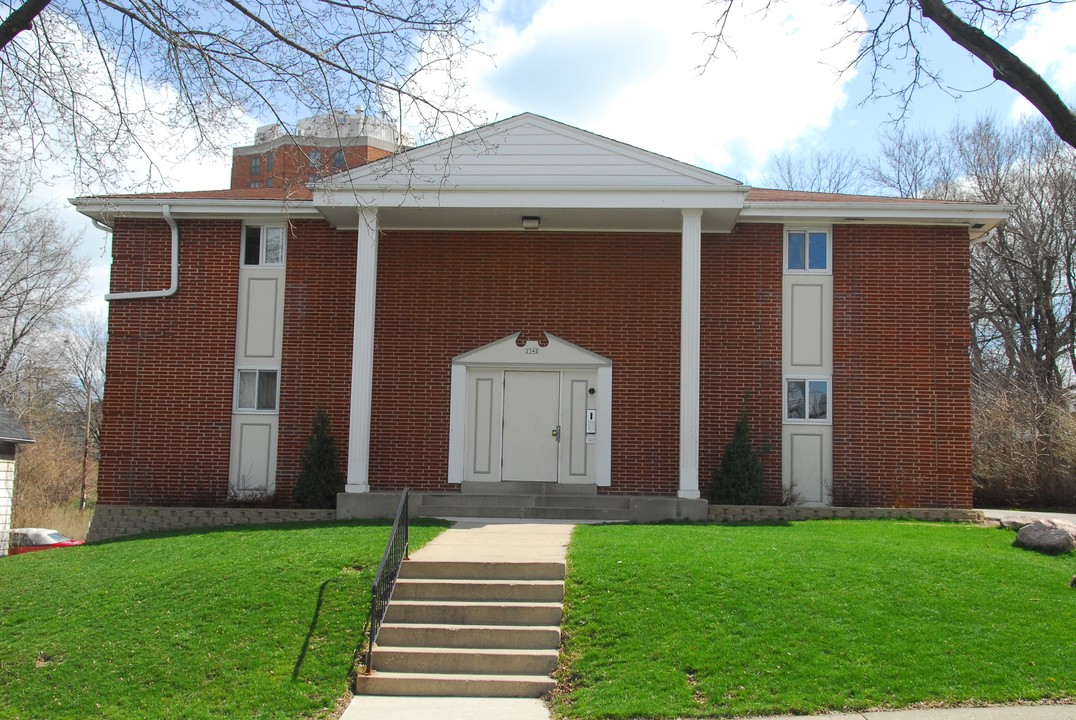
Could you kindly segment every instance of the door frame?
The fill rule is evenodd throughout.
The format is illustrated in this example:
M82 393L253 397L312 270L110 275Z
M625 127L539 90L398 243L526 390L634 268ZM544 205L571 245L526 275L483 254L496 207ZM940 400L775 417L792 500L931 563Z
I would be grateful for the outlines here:
M517 341L522 333L516 333L457 356L451 364L450 430L447 478L449 483L457 484L463 482L466 472L466 456L467 422L470 400L468 389L473 375L509 370L589 371L595 374L594 405L597 415L597 430L594 434L594 480L586 479L584 483L605 486L611 485L611 455L614 420L612 409L613 365L611 360L545 332L546 345L532 339L521 346ZM580 483L580 479L558 471L559 483ZM501 481L499 473L489 481Z

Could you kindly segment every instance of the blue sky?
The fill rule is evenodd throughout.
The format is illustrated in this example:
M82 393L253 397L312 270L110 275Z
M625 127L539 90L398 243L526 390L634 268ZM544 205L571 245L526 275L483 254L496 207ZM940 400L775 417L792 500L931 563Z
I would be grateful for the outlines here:
M698 69L707 57L701 31L711 26L717 10L700 0L544 0L490 0L476 28L484 52L471 54L460 69L468 84L467 97L491 120L529 111L758 185L768 160L774 153L819 150L850 150L867 156L877 149L877 133L899 108L891 101L869 99L868 67L840 75L835 68L846 65L855 47L840 43L849 9L827 0L786 0L766 15L751 11L731 19L729 39L735 51L722 53L701 75ZM992 83L988 70L937 32L923 46L934 65L943 69L952 95L935 88L923 89L906 116L912 127L946 130L958 119L970 121L987 112L1008 119L1030 109L1005 85ZM1017 27L1002 40L1047 77L1067 100L1076 98L1076 5L1043 8L1034 22ZM228 186L230 155L167 165L173 190L208 189ZM108 263L104 236L88 228L83 246L92 258L95 297L100 297L107 289ZM250 117L248 134L235 137L235 144L251 143L254 127L271 119ZM66 205L61 211L75 223L90 227ZM71 190L56 186L54 198L70 197ZM441 80L435 73L424 80L433 89ZM757 8L763 0L746 0L747 8Z
M653 13L654 3L628 0L500 0L492 3L478 30L491 59L475 56L466 68L473 99L497 118L528 110L757 184L767 160L773 153L814 149L851 150L869 155L877 146L877 131L900 110L894 101L870 100L869 67L841 75L835 68L846 66L855 49L851 43L840 44L849 10L828 0L797 0L778 4L765 15L758 12L759 0L745 0L746 12L732 18L728 37L736 52L723 52L700 76L696 69L707 57L699 30L711 27L717 10L701 0L664 0L660 16ZM932 87L919 92L906 118L913 127L949 128L958 118L970 121L987 112L1006 118L1026 109L1011 89L993 81L985 67L937 31L925 40L924 49L934 66L943 70L948 92ZM1066 28L1076 27L1076 4L1044 9L1036 20L1003 38L1057 84L1064 97L1076 96L1076 42ZM903 65L896 63L897 72L889 80L900 82Z

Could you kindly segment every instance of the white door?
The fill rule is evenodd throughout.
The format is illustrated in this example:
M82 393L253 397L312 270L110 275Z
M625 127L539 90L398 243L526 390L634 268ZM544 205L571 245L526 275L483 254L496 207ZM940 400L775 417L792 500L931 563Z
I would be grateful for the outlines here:
M502 455L502 481L558 482L560 416L561 373L550 371L505 371L504 376Z

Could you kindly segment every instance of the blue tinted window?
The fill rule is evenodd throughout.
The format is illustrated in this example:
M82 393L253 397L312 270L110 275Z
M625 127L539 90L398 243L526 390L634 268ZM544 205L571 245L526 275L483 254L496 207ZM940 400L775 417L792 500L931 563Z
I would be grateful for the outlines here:
M786 406L788 419L804 419L805 415L805 381L800 380L798 381L789 381L787 385Z
M824 381L809 381L808 406L808 418L814 420L824 420L828 419L828 382Z
M805 233L799 232L793 232L788 234L788 269L793 270L801 270L806 269L805 259Z
M823 232L811 232L809 235L808 251L809 257L809 268L813 270L823 270L827 269L827 233Z

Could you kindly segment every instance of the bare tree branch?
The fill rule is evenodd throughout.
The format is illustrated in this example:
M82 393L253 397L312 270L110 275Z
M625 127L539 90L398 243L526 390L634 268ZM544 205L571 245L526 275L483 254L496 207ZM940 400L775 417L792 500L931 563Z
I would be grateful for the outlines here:
M956 43L970 52L992 69L995 78L1007 84L1033 104L1047 120L1058 136L1071 146L1076 147L1076 115L1042 77L1018 57L977 27L962 20L941 0L918 0L923 15L933 21ZM986 3L978 2L974 6L984 12Z
M367 114L398 124L415 121L422 140L445 126L472 125L481 119L476 111L460 104L455 73L461 56L475 45L471 28L481 0L379 0L370 3L339 0L61 0L53 0L0 47L0 137L9 163L31 158L40 166L56 159L71 167L79 186L110 190L128 171L131 155L158 156L161 148L192 145L207 153L228 149L245 116L272 118L292 130L295 124L283 119L362 107ZM432 68L444 83L425 80Z
M942 29L952 41L970 52L990 69L995 78L1005 83L1030 102L1050 123L1056 134L1071 146L1076 147L1076 115L1052 87L1033 69L988 33L998 35L1030 19L1041 7L1068 4L1071 0L834 0L849 10L844 41L857 42L857 52L844 71L867 65L871 86L870 97L894 99L898 105L897 120L902 119L917 92L927 85L934 85L953 96L957 93L945 83L941 68L924 53L922 44L932 24ZM730 47L732 9L746 6L748 0L707 0L720 9L713 30L705 34L709 55L707 66L722 48ZM763 13L784 0L764 0L761 4ZM856 17L866 20L865 30L858 27Z

